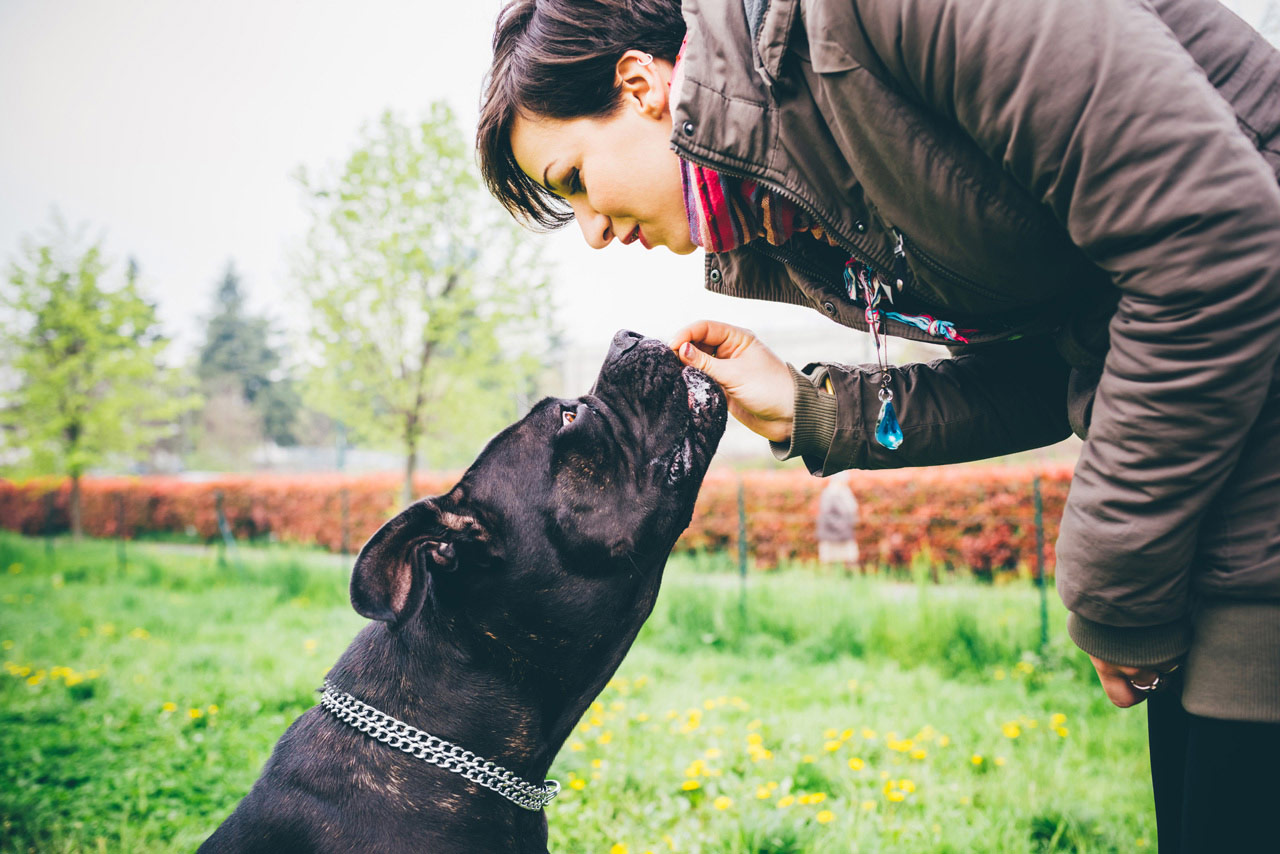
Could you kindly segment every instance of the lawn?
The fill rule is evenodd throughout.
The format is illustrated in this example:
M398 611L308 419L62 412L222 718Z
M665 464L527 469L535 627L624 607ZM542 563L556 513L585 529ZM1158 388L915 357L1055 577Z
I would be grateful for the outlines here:
M1050 592L1050 640L1039 650L1039 597L1026 581L994 586L959 580L938 585L880 578L847 578L798 567L750 576L745 604L728 560L706 556L671 561L658 606L620 672L579 725L552 769L565 791L548 809L552 851L610 854L839 852L1125 852L1155 848L1142 710L1122 712L1107 704L1085 659L1065 638L1063 609ZM318 552L244 548L225 566L211 548L129 543L122 558L113 542L47 543L0 533L0 818L0 852L191 852L245 794L287 723L311 705L325 671L363 622L346 601L347 562Z

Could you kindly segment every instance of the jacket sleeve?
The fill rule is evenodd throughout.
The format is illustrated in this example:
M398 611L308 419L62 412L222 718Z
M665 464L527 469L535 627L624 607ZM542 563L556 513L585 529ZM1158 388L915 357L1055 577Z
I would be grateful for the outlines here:
M1064 404L1069 369L1048 339L1026 339L969 348L950 358L892 368L894 400L905 437L900 448L891 452L873 439L880 408L879 367L813 363L800 372L792 368L796 392L796 422L789 443L770 443L778 459L801 456L811 473L825 476L847 468L870 469L926 466L992 458L1058 442L1071 433Z
M1089 428L1067 503L1057 546L1059 591L1073 615L1072 636L1095 655L1104 650L1119 664L1152 664L1146 658L1167 653L1188 613L1190 567L1201 519L1237 463L1239 452L1262 407L1280 349L1280 187L1264 160L1238 127L1233 112L1150 6L1138 0L852 0L863 31L890 81L964 130L982 150L1053 211L1078 246L1111 277L1121 293Z

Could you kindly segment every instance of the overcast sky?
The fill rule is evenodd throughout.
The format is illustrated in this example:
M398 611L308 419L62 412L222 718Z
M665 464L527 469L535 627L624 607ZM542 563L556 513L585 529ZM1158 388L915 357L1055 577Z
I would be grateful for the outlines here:
M171 0L0 0L0 260L15 257L20 237L44 230L55 206L71 224L88 224L117 258L137 257L148 292L159 301L166 328L189 351L199 338L199 320L229 259L234 259L256 308L284 320L297 308L286 259L306 228L300 193L291 176L301 164L314 172L338 165L356 144L359 129L387 107L412 120L432 99L447 99L472 134L498 0L387 0L282 2L278 0ZM696 317L713 317L765 329L830 329L833 325L811 310L715 297L701 289L701 255L679 258L659 249L638 264L639 244L592 253L573 226L552 238L560 323L576 343L602 349L615 330L623 326L663 337ZM1257 26L1270 0L1235 0L1228 4ZM807 353L805 358L841 358L841 353Z

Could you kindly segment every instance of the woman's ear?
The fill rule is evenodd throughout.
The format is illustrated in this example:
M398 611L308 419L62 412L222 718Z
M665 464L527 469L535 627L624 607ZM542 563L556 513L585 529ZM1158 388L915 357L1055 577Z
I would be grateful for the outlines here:
M672 67L670 63L642 51L633 49L625 52L619 59L617 65L617 82L622 91L621 96L624 104L651 118L662 118L667 115L669 104L669 89Z

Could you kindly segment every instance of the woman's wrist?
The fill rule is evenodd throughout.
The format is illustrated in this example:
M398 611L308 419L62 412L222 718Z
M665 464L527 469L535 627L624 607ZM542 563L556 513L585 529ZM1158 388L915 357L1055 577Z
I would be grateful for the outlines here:
M799 456L825 457L834 436L837 418L837 404L834 395L821 390L807 377L788 362L787 366L792 376L794 388L794 408L790 436L785 440L769 442L776 459L784 460Z

